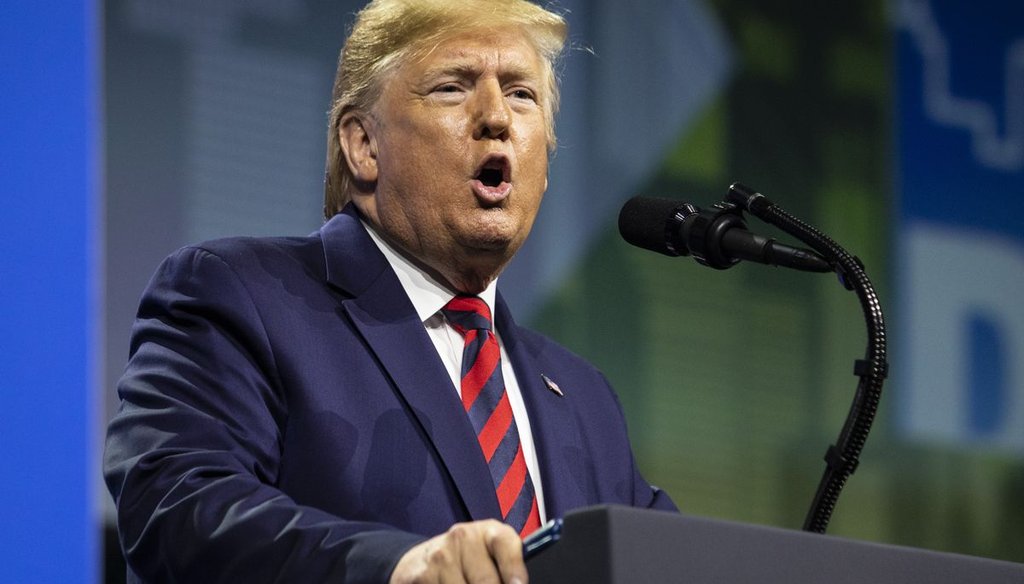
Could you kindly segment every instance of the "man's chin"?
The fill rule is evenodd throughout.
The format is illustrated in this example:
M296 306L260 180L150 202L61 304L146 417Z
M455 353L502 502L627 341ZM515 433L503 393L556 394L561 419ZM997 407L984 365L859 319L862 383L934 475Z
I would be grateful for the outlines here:
M506 210L499 210L495 209L473 216L473 220L463 223L455 233L460 244L469 249L474 249L482 251L503 252L508 251L515 253L528 234L530 226L524 226L524 222L518 217Z
M510 259L518 249L522 241L516 234L512 234L489 232L491 233L475 233L465 237L460 241L461 247L471 254L485 254Z

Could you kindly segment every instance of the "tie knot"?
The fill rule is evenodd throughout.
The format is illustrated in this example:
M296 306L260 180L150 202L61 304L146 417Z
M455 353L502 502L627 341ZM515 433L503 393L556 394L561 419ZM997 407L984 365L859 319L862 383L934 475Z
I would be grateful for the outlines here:
M477 296L456 296L443 307L442 311L445 316L461 335L465 335L468 330L491 330L492 326L490 310L485 302Z

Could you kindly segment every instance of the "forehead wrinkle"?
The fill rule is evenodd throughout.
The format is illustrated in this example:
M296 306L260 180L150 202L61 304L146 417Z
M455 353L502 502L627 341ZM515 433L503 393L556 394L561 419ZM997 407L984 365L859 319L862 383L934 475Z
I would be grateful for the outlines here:
M438 58L439 63L428 65L423 72L424 78L447 74L452 74L468 78L476 77L491 68L496 69L499 78L512 80L535 79L539 82L543 76L543 69L540 56L530 42L524 42L513 48L502 49L497 52L488 48L482 50L469 48L459 45L440 48L446 43L442 42L431 48L421 59L421 63Z
M423 73L423 77L430 78L451 75L463 78L474 78L478 76L484 68L475 63L467 61L457 61L455 62L446 62L427 68Z

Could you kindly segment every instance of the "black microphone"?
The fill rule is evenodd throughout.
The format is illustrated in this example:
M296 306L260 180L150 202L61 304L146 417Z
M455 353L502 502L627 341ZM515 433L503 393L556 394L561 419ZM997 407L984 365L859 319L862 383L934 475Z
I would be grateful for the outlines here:
M701 264L717 269L726 269L743 260L813 272L829 272L834 269L822 256L811 250L792 247L748 231L739 208L729 203L717 203L705 211L692 204L677 200L636 196L625 203L619 215L619 232L629 244L670 256L692 256Z

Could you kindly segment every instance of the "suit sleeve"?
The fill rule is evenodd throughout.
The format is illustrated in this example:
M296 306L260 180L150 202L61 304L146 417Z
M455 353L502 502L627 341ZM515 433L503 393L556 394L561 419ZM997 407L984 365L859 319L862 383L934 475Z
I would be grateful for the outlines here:
M187 248L168 258L160 267L143 296L132 335L130 361L117 389L122 403L108 430L104 464L105 479L116 503L122 547L131 570L146 582L386 582L400 555L425 538L373 523L348 521L315 508L299 505L275 486L280 463L281 435L287 415L287 391L278 384L272 347L261 324L260 311L273 308L256 306L235 271L223 259L200 248Z
M636 483L638 486L637 493L640 498L641 506L651 509L674 512L678 512L678 509L674 502L667 493L658 487L647 483L640 474L639 471L636 471Z

